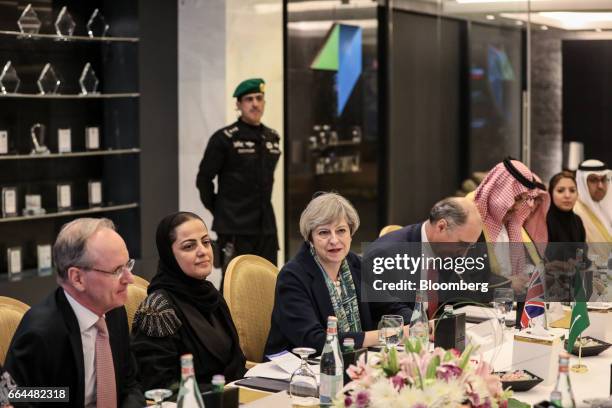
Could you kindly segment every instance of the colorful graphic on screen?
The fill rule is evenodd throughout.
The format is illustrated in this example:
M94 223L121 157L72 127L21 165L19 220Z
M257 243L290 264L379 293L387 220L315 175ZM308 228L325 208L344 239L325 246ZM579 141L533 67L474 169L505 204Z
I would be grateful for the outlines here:
M337 116L341 115L348 100L362 72L362 27L335 23L331 28L327 35L323 46L318 53L311 65L311 69L322 70L336 71L337 103Z

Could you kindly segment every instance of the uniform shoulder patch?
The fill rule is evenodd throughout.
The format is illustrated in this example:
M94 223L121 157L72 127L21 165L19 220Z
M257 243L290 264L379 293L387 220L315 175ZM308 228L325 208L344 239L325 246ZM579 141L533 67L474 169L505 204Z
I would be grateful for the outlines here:
M234 133L236 133L238 130L238 126L234 125L235 126L231 126L224 129L223 132L228 138L232 138Z
M154 292L145 299L141 304L135 314L133 324L146 334L147 336L160 338L173 335L182 325L169 299L162 293L158 292Z

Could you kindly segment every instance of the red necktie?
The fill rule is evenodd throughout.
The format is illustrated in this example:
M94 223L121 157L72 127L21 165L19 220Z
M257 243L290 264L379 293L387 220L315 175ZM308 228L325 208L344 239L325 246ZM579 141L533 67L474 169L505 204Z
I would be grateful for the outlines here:
M107 327L104 317L101 317L96 323L97 333L95 345L97 403L97 408L117 408L117 402L114 364L110 345Z
M430 320L433 319L438 306L438 296L436 290L428 290L428 317ZM428 281L429 280L430 284L437 283L437 275L435 269L428 269L427 276Z

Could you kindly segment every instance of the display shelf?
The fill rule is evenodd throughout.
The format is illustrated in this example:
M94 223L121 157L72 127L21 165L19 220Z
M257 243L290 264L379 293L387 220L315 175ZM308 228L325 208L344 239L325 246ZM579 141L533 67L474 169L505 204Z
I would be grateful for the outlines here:
M113 42L136 43L140 42L138 37L100 37L78 36L61 36L54 34L27 34L17 31L0 30L0 36L8 36L15 37L22 40L39 39L49 39L57 41L76 42Z
M43 219L77 216L100 213L111 212L131 209L139 207L139 203L127 203L129 204L112 205L108 206L96 207L63 211L31 216L17 216L0 218L0 223L5 223Z
M36 99L99 99L122 98L137 98L141 95L138 93L110 93L102 94L104 93L86 94L36 94L14 93L9 93L5 94L0 94L0 98L13 98Z
M3 155L0 155L0 160L18 160L41 159L47 159L70 158L78 157L99 156L121 155L138 154L142 151L138 148L131 148L129 149L116 149L96 150L80 152L62 153L36 154Z

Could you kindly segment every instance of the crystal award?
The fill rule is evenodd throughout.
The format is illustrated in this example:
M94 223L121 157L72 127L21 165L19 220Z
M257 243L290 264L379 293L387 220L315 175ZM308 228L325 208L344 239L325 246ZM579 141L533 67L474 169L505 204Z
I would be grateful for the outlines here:
M38 87L41 95L50 94L56 94L61 84L61 80L59 79L50 63L47 63L43 68L37 82Z
M45 137L45 128L44 124L37 123L32 126L30 130L31 134L31 143L32 147L31 154L48 154L49 150L44 143Z
M21 33L29 35L34 34L38 34L41 26L41 22L38 17L37 14L31 4L28 4L25 8L17 22Z
M15 93L18 91L20 84L20 80L14 67L9 60L4 66L0 75L0 91L2 94Z
M63 37L72 36L76 25L71 15L67 10L67 6L63 6L60 11L54 24L57 35Z
M96 8L93 12L86 26L89 37L105 37L109 29L109 25L106 22L103 16L99 11L100 10Z
M81 75L79 79L79 83L81 88L81 94L85 95L89 94L93 94L97 93L97 89L99 81L90 63L88 61L85 65L82 71Z

